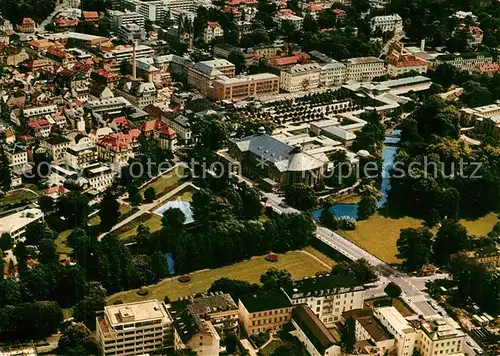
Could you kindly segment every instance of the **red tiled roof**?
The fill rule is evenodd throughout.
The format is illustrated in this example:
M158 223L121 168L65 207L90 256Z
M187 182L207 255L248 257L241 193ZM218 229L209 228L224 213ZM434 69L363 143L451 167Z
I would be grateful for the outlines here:
M40 120L32 121L28 123L28 126L34 129L35 130L39 130L50 126L50 124L47 120L43 119Z
M209 27L213 29L218 28L216 27L220 27L219 23L215 21L209 21L207 25Z
M74 57L72 55L67 53L62 50L56 48L52 46L47 49L47 53L52 55L58 58L64 59L65 58L70 58Z
M400 56L399 59L392 59L394 60L390 61L391 64L397 67L409 67L426 66L427 62L424 60L415 56L407 55L403 56Z
M497 63L489 63L479 66L479 70L484 73L495 73L500 71L500 65Z
M35 25L35 21L31 18L23 18L22 23L22 25Z
M65 194L70 191L63 186L55 186L46 189L42 191L44 194L49 195L54 193Z
M475 35L482 35L483 33L482 29L476 26L470 26L462 24L461 23L458 27L457 25L457 29L462 30L468 31L474 34Z
M86 20L92 20L99 19L99 15L97 11L83 11L83 18Z
M79 24L79 20L77 19L66 19L58 17L58 18L55 19L55 23L60 27L74 27L78 25Z
M133 143L139 136L141 132L137 129L131 129L127 134L121 133L117 133L106 135L99 139L98 143L102 146L104 146L112 150L117 151L124 149L131 149Z
M155 119L157 120L152 120L144 122L141 124L140 128L142 132L147 133L154 131L164 134L170 137L171 138L175 138L176 134L174 130L170 129L165 123L160 120Z

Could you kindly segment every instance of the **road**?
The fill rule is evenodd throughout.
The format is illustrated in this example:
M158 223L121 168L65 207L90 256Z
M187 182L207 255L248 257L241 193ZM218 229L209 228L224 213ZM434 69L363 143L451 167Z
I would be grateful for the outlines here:
M379 280L374 287L366 290L366 298L373 298L385 295L383 290L388 283L392 282L398 285L402 291L402 299L414 310L416 314L428 320L436 319L442 316L447 316L446 311L438 305L428 294L424 292L426 281L438 279L442 278L447 279L451 277L447 274L443 274L426 277L411 277L401 272L396 270L368 252L355 244L336 233L324 227L317 226L316 232L316 236L319 240L348 258L352 260L365 259L369 264L373 266L380 276ZM297 211L282 204L282 198L274 194L264 194L268 199L265 204L270 206L275 210L281 213L292 213ZM469 355L476 355L473 349L482 350L470 336L467 336L464 351Z

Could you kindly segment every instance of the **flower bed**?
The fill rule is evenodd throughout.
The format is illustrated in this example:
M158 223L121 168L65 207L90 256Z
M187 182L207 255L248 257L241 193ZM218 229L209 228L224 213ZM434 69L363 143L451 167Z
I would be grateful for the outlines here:
M279 260L279 256L276 254L270 253L272 254L268 254L265 258L266 261L271 262L277 262Z
M187 283L191 281L191 278L189 276L185 275L178 278L179 283L180 282L183 283Z
M149 293L147 289L146 288L142 288L138 290L137 293L140 296L145 296Z

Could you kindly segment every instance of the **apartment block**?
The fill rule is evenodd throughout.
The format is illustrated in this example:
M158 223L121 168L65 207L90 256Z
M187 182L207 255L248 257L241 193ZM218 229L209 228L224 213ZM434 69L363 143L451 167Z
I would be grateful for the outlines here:
M215 38L223 36L224 33L222 28L218 22L208 22L207 26L204 30L203 35L204 41L205 43L209 43Z
M325 276L305 278L301 280L295 281L283 290L292 304L294 305L306 304L319 318L327 327L332 327L337 321L342 320L342 313L350 310L363 308L364 298L364 286L357 281L351 278L344 276L337 276L325 275Z
M345 60L344 63L346 66L346 74L347 80L354 80L362 82L367 81L372 81L374 78L385 75L387 72L383 61L377 58L373 57L361 57L359 58L353 58Z
M374 315L387 330L393 335L397 342L397 356L412 356L415 347L418 340L418 333L413 327L393 306L389 307L376 308L374 311Z
M473 72L478 70L482 66L493 63L493 57L490 53L482 52L475 53L463 53L459 55L455 54L446 54L437 56L435 60L435 65L444 64L449 64L455 67L460 70L465 71Z
M103 313L96 318L96 337L104 356L117 355L142 355L155 352L161 352L166 344L171 344L172 332L172 321L164 304L154 300L131 303L118 305L106 306Z
M329 63L327 63L322 66L320 74L320 85L328 87L333 86L340 86L345 82L346 78L346 66L339 62L333 60Z
M182 115L179 115L171 118L167 117L163 117L162 119L169 127L175 131L179 138L187 142L189 142L192 138L192 134L191 125L188 118Z
M204 96L212 96L212 85L214 80L220 77L235 78L235 65L224 59L214 59L216 60L205 61L196 63L188 67L187 75L188 85L199 90Z
M370 24L372 32L379 30L383 32L393 32L397 33L402 32L403 28L403 21L401 17L397 14L382 16L376 16L371 19Z
M92 143L85 141L67 147L65 153L65 161L68 166L76 170L82 169L94 163L97 159L97 148Z
M43 221L44 216L43 212L39 209L31 208L0 218L0 235L4 233L8 233L12 239L16 241L24 237L26 231L26 227L31 224L38 221Z
M113 182L114 178L114 174L112 170L107 164L98 163L93 165L86 168L84 172L84 176L87 181L91 187L99 191L103 191L109 187Z
M291 320L292 305L286 296L282 292L264 292L243 296L239 300L238 306L239 308L239 318L245 330L249 335L267 331L274 332L281 330L284 324Z
M27 148L24 146L18 145L14 143L10 145L3 145L4 153L6 156L9 163L9 167L15 171L19 171L24 170L28 163L28 155Z
M41 141L41 146L45 148L47 152L51 157L53 162L59 162L64 160L66 149L70 146L71 142L65 136L59 135L52 135L47 139Z
M321 65L314 63L309 64L298 64L286 69L281 71L280 76L280 88L285 91L290 92L303 91L316 88L319 86L320 82L321 70Z
M244 76L239 76L235 78L221 77L213 82L213 100L226 100L237 101L252 97L256 97L268 95L275 95L279 93L279 77L273 74L266 73Z

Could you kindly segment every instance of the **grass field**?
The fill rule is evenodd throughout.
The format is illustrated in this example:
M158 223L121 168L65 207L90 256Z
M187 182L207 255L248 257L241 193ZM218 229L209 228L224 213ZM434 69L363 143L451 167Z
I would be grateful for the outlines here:
M336 263L334 260L323 253L314 248L315 247L307 246L309 247L305 247L303 250L313 255L323 262L327 264L331 267L333 267Z
M66 254L71 253L72 249L66 245L67 237L71 234L72 230L65 230L59 234L55 241L56 249L57 252L61 254Z
M88 222L88 223L90 226L99 225L100 223L100 218L98 214L97 214L93 216L92 217ZM131 206L123 204L120 204L119 210L120 210L121 215L123 215L127 213L132 210Z
M467 230L470 235L481 236L486 236L493 228L496 223L500 221L498 217L498 214L494 213L490 213L485 216L475 220L460 220L460 222L463 226L467 228Z
M274 267L288 270L294 279L300 279L306 276L311 276L319 271L324 270L324 266L309 256L300 252L293 251L279 256L279 261L273 263L265 261L264 257L258 257L229 266L222 267L217 269L198 272L190 274L191 282L187 283L179 283L176 278L167 279L153 286L147 287L149 293L145 296L141 296L137 295L136 291L131 291L121 294L117 294L109 297L107 303L111 304L117 300L120 300L126 303L140 300L157 299L162 300L167 295L171 300L175 300L180 297L208 290L212 283L219 278L226 277L234 279L244 280L254 283L258 283L260 276L269 268Z
M341 231L340 234L346 238L354 242L358 245L382 260L387 263L398 263L402 261L395 256L398 254L396 242L399 237L401 229L412 227L417 228L421 226L423 221L407 217L398 219L392 219L384 217L377 213L366 220L357 222L356 230L350 231Z
M140 191L141 194L144 194L144 192L147 188L152 187L154 188L157 198L162 196L170 191L179 185L180 185L180 181L184 173L184 167L180 166L175 167L173 170L163 175L159 178L143 187Z
M136 235L137 229L137 227L142 223L138 217L131 222L126 225L127 226L131 226L131 228L127 231L119 235L120 239L128 239ZM155 214L152 214L149 219L145 220L147 221L142 222L143 225L144 224L150 228L151 232L157 231L161 229L161 217Z
M261 354L265 356L269 356L273 355L274 351L281 346L285 345L285 343L283 341L279 340L272 340L271 342L262 349L260 350Z
M0 197L0 209L2 209L2 207L10 204L14 204L22 201L23 200L33 200L37 198L37 195L29 191L21 190L16 190L18 191L11 192L7 194L4 196Z

